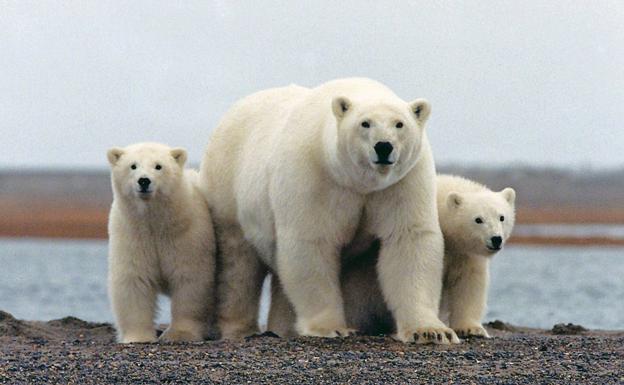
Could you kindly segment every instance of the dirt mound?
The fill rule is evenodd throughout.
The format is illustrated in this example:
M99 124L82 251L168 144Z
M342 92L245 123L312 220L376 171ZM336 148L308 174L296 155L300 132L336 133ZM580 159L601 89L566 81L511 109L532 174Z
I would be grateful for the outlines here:
M510 324L503 321L497 319L497 320L489 322L484 325L485 327L497 330L506 331L512 332L517 331L517 328Z
M20 335L22 327L22 321L17 320L9 313L0 310L0 336L16 336Z
M556 335L575 335L582 334L589 330L580 325L576 325L571 323L566 324L560 323L553 326L551 332Z
M114 328L109 323L98 323L88 322L72 316L46 322L34 321L27 321L19 320L9 313L0 310L0 337L13 337L31 339L35 339L45 341L94 341L106 343L114 341Z
M8 312L0 311L0 336L15 337L22 337L34 339L60 339L63 337L63 333L53 330L38 322L25 321L19 320L14 317Z
M108 323L102 323L90 322L82 320L76 317L68 316L63 318L49 321L48 320L47 324L53 327L59 327L77 329L91 329L112 326Z

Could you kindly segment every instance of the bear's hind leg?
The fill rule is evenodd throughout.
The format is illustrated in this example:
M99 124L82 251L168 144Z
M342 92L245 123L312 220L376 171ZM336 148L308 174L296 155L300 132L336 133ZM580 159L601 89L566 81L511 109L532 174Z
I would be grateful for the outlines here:
M260 298L263 281L266 275L266 269L262 264L253 246L247 241L238 225L215 227L218 245L217 280L217 324L223 339L238 339L258 333L258 319Z
M293 308L290 302L286 296L277 275L273 274L271 280L271 297L270 308L268 318L268 325L267 330L275 333L281 337L285 338L289 338L297 336L295 329L296 316Z
M172 288L171 299L171 324L159 338L164 341L200 341L207 337L212 315L213 293L211 289L211 277L201 276L196 277L190 276L180 283L176 282Z

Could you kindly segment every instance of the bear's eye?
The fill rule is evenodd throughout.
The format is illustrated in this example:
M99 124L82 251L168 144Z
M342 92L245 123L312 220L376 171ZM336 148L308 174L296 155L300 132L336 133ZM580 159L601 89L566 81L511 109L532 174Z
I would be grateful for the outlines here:
M478 224L482 224L483 222L482 218L478 217L475 219L475 222Z
M163 167L159 164L158 163L155 167L156 170L161 170L162 168Z
M401 122L397 122L399 123L396 123L395 127L397 128L401 128L403 127L403 123Z
M500 216L499 220L500 218L500 222L504 222L505 218L504 216Z
M363 121L361 124L362 127L366 128L370 128L370 123L367 121Z
M132 170L135 170L137 168L136 164L132 164L131 167Z

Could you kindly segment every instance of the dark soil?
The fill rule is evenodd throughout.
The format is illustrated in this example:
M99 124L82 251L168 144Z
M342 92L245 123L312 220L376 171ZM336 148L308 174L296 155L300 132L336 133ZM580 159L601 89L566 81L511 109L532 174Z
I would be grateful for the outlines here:
M516 327L497 321L486 326L494 339L470 339L457 346L428 346L399 343L388 337L351 337L343 339L300 338L291 340L281 339L270 333L241 341L210 341L186 344L151 344L123 345L114 343L114 331L110 324L90 323L71 317L47 322L21 321L4 312L0 312L0 383L21 384L44 383L95 384L131 383L215 383L292 384L315 383L384 383L565 384L575 383L624 384L624 332L587 331L574 335L561 335L548 331Z
M553 326L551 331L553 334L564 335L572 335L583 334L589 330L583 327L584 326L576 325L571 323L565 324L561 323Z

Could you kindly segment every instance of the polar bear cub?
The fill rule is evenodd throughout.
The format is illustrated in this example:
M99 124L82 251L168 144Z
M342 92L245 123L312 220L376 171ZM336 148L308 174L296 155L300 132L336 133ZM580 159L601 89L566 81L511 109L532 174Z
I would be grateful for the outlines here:
M490 337L480 323L486 307L489 276L489 264L491 257L501 249L511 233L514 223L515 192L511 187L495 193L481 184L456 176L438 175L437 180L437 202L440 222L445 242L443 285L440 315L459 336L477 336ZM365 334L391 333L396 330L394 319L383 298L376 276L375 267L380 246L379 242L373 242L371 247L364 250L356 246L345 250L341 281L345 304L345 315L348 325ZM285 337L294 336L292 308L276 280L272 285L271 309L269 315L269 329Z
M482 327L481 322L486 308L489 279L489 263L493 255L500 251L512 232L515 220L515 191L508 187L499 192L494 192L480 184L457 176L442 175L438 177L438 204L441 226L445 241L444 277L441 310L443 318L448 318L449 326L461 337L476 336L489 337L487 331Z
M114 198L109 217L109 275L108 280L110 301L115 318L119 341L124 343L157 341L154 323L157 294L162 293L171 296L171 324L160 338L167 341L203 340L209 331L213 305L213 293L215 262L215 245L212 224L207 204L203 196L197 189L197 172L183 169L188 154L181 148L173 148L157 143L141 143L122 148L111 148L107 154L111 169L111 175Z

